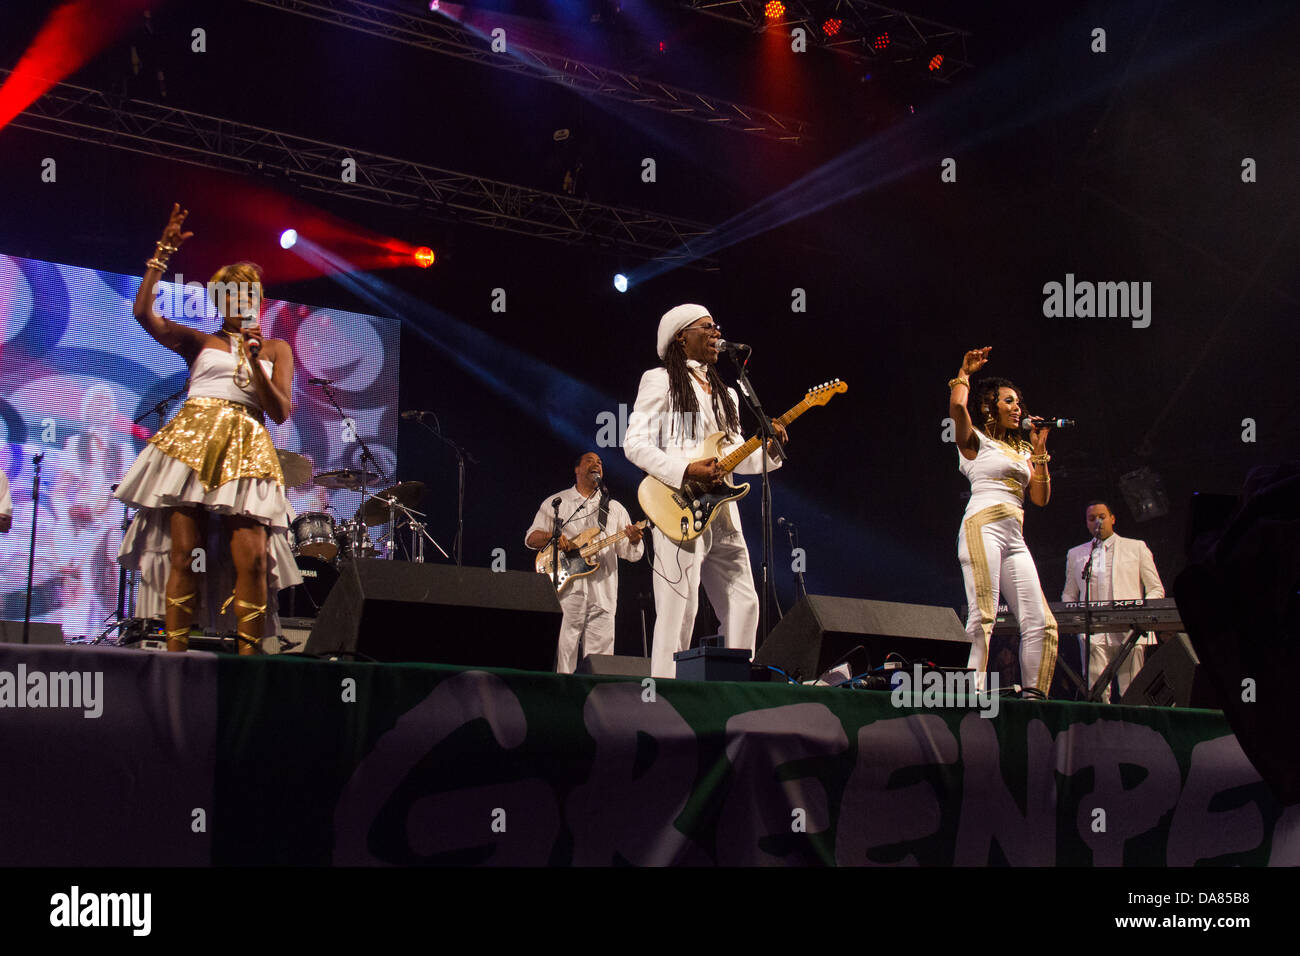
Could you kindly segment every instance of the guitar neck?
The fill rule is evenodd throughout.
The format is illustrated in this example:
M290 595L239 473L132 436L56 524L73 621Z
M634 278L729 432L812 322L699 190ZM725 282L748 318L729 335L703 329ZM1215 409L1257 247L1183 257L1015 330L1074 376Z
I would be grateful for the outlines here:
M627 536L627 531L625 529L602 538L592 543L581 549L580 554L585 558L590 556L609 546L613 545ZM637 528L643 530L649 522L644 520L636 524Z
M729 473L748 457L761 445L761 434L756 434L719 461L724 471ZM795 405L779 418L774 421L784 427L788 425L814 405L806 396L805 399Z

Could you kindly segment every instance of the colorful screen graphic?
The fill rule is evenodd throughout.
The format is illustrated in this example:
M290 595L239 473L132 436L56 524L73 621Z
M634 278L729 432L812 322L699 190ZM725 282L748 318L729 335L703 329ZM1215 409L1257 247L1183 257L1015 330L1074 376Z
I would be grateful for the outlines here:
M42 454L32 597L32 620L63 624L65 637L99 636L118 607L119 577L116 555L124 532L124 509L111 492L149 438L180 406L189 373L182 358L155 342L132 317L131 309L140 278L0 255L0 465L9 481L13 504L13 529L0 536L0 618L21 621L24 616L33 512L34 457ZM266 299L260 326L268 336L288 340L295 354L294 415L282 426L267 422L276 447L307 456L314 472L360 467L362 436L387 476L395 472L398 412L399 322L389 319ZM310 483L288 491L297 513L321 513L337 523L352 518L362 499L361 492L326 489ZM199 329L216 330L219 321L198 284L183 288L167 286L157 300L162 313ZM341 416L310 377L331 379Z

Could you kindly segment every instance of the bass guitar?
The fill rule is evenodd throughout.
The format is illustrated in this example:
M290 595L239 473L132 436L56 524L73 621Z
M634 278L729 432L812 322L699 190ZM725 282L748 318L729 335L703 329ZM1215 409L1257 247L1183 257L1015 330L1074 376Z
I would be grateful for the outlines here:
M600 565L594 557L598 552L615 544L627 536L626 529L598 538L601 528L592 526L571 539L575 547L567 551L559 551L558 594L563 594L568 584L577 579L594 573ZM538 552L535 562L535 570L552 578L552 547L548 545ZM650 524L650 520L641 520L634 527L643 530Z

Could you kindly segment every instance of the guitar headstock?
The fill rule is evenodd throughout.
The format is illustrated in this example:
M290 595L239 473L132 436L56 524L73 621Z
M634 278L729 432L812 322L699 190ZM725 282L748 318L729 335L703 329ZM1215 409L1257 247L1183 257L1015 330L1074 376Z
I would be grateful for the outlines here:
M835 394L844 393L847 389L847 384L841 380L835 379L813 388L806 393L805 400L811 405L826 405Z

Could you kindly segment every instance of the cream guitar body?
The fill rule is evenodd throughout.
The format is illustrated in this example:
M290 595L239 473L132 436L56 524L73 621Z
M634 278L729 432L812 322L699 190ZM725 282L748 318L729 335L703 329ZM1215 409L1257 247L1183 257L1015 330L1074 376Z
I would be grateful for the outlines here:
M726 455L722 455L723 432L712 435L691 452L691 462L719 460L726 476L717 483L689 480L679 487L672 487L652 476L645 477L638 488L638 501L654 526L672 540L686 542L698 537L711 523L722 506L744 497L749 491L749 484L731 484L729 474L759 447L759 436L753 437ZM847 390L847 384L837 379L810 390L803 400L775 421L784 427L812 407L827 404L834 395Z

